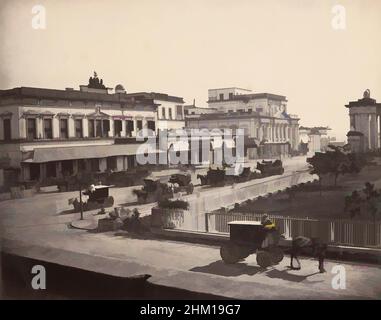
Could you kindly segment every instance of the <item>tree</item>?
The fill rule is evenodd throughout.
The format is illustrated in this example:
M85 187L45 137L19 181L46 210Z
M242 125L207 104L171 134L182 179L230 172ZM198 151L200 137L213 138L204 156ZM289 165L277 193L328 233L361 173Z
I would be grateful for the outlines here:
M307 161L310 165L310 173L318 175L320 183L320 194L321 192L321 182L323 175L328 174L332 174L334 177L334 186L337 186L337 180L339 175L343 175L347 173L358 173L361 169L364 164L360 157L355 154L348 153L343 147L337 147L332 145L328 145L331 150L329 150L324 153L318 152L312 157L307 159Z
M315 174L319 177L320 191L320 196L322 193L322 180L324 175L327 174L331 172L331 162L329 156L328 157L326 153L322 153L318 152L312 157L307 159L307 161L310 165L310 174Z
M345 198L345 212L349 212L351 218L362 215L365 216L370 215L372 218L374 226L374 235L376 240L377 234L377 227L376 222L381 216L381 190L376 190L373 183L366 182L365 186L362 190L358 191L353 191L351 195Z

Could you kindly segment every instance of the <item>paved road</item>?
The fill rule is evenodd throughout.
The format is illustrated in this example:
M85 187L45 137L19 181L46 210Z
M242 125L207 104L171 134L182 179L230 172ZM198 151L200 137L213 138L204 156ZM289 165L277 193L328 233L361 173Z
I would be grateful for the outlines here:
M290 271L287 267L289 261L288 256L276 267L263 270L256 265L254 254L244 261L235 265L226 265L220 260L219 247L160 240L152 238L140 239L133 238L124 232L96 234L78 230L68 229L65 224L14 229L7 234L7 240L3 243L5 251L40 260L116 276L127 277L142 274L149 274L153 276L148 280L154 284L221 296L244 299L335 299L366 298L381 299L381 270L378 266L354 263L341 263L327 260L326 267L328 274L317 274L317 261L310 259L302 259L302 271ZM344 266L346 273L346 290L334 290L331 283L334 275L330 271L337 264ZM19 241L21 233L23 241Z
M5 201L0 203L0 221L3 250L27 257L111 275L127 277L142 274L149 274L153 276L148 280L154 284L228 297L247 299L315 299L381 298L381 270L378 266L355 263L342 263L346 271L346 290L334 290L331 284L333 276L331 269L340 262L328 261L326 265L328 274L317 274L317 262L310 259L302 259L302 271L291 271L287 268L288 258L276 267L263 270L256 265L255 255L250 256L244 261L235 265L225 265L220 259L218 247L160 240L155 238L141 239L132 238L124 232L98 234L68 228L67 224L77 218L79 214L62 214L62 211L69 209L66 199L76 196L75 192L40 194L31 198ZM118 205L130 201L132 188L118 188L111 191ZM291 162L286 168L286 172L294 171L300 168L300 164ZM94 212L86 212L84 216L91 216Z

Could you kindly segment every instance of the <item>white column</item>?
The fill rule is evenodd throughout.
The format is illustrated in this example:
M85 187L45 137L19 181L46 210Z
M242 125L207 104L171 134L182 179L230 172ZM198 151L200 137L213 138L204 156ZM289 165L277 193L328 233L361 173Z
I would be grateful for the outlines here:
M70 138L75 137L74 120L72 117L69 117L67 121L68 121L68 137Z
M87 118L83 118L85 119L82 119L83 133L83 137L89 137L89 123Z
M122 120L122 126L121 137L125 137L126 135L126 120Z
M374 150L375 149L376 149L378 144L377 119L377 115L375 114L371 114L370 117L370 122L369 127L370 133L369 131L370 137L370 148Z
M52 122L52 130L53 138L59 138L59 118L57 117L53 117Z
M113 119L109 119L110 127L110 131L109 129L108 135L109 137L113 137L114 135L114 121Z
M43 131L42 118L38 117L36 119L36 129L37 139L43 138ZM41 173L41 168L40 171Z

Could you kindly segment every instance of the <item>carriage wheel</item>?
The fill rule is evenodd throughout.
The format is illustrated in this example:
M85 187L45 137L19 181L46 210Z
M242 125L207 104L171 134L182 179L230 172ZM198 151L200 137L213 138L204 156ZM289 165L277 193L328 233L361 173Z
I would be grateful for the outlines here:
M234 264L238 262L238 261L242 259L238 256L237 251L235 246L230 244L225 244L221 246L220 250L220 254L223 261L228 264Z
M270 251L271 256L273 264L278 264L283 260L284 256L284 255L283 251L279 248L272 248Z
M194 187L192 183L189 183L187 190L187 194L192 194L194 190Z
M238 254L240 259L244 259L248 257L252 252L252 251L244 247L239 247L241 248L237 248L237 254Z
M257 251L256 260L259 266L265 268L269 267L272 263L272 257L270 253L266 251Z

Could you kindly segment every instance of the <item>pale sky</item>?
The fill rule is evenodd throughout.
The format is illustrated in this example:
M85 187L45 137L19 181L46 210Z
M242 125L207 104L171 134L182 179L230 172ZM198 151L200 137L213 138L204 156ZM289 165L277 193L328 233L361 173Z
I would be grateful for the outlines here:
M86 84L95 69L108 87L113 87L119 83L123 84L128 92L147 91L162 92L183 97L190 105L195 97L197 106L206 106L208 88L237 86L250 89L256 92L268 92L288 96L288 112L301 116L300 124L308 126L327 125L333 129L331 134L342 141L349 128L348 110L343 106L350 100L357 100L368 87L371 91L371 96L381 102L381 0L233 0L64 0L0 0L0 89L22 86L40 87L62 89ZM331 25L332 7L337 4L343 5L346 10L346 30L335 30ZM36 30L32 28L32 6L40 4L46 8L46 30Z

